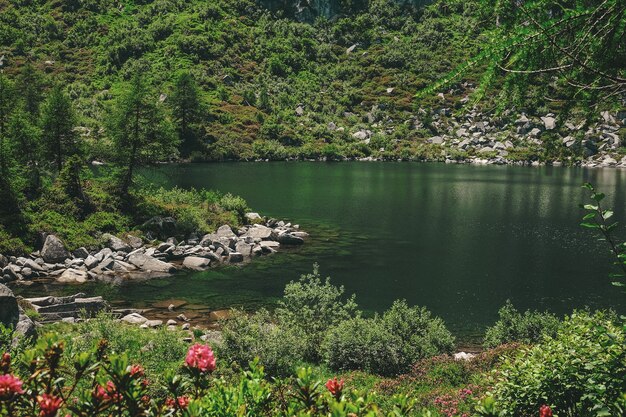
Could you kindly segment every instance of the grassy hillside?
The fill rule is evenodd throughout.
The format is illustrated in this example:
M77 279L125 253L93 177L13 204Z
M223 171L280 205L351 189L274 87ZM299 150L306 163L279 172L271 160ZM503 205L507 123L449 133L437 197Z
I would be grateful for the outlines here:
M180 72L189 72L200 85L203 111L199 121L194 157L203 159L268 158L291 156L317 157L327 155L364 156L390 142L402 141L404 146L417 147L421 138L432 136L428 129L413 129L411 120L417 117L419 108L441 106L439 97L415 101L415 93L441 77L476 51L481 41L481 32L489 26L491 19L476 1L445 0L426 9L419 15L411 15L395 3L374 0L363 13L333 21L318 19L314 25L277 18L250 0L188 1L42 1L22 2L2 0L0 4L0 53L5 55L4 67L7 74L16 76L28 60L45 75L42 80L45 87L61 79L75 102L85 138L94 143L90 148L94 158L106 158L106 120L112 98L120 93L123 83L138 73L164 95L171 95L174 80ZM379 134L369 147L350 135L360 128L374 129Z

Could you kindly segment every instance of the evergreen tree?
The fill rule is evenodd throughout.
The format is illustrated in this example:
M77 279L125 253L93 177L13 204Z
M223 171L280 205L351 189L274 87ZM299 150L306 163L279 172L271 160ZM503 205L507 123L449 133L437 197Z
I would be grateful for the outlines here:
M60 172L62 168L64 159L68 156L80 153L78 147L77 136L73 130L75 126L76 118L74 110L70 99L63 91L60 85L56 85L51 91L42 108L42 136L45 149L47 154L55 163L57 170Z
M25 109L18 109L11 117L8 124L8 136L11 142L10 149L12 156L18 166L17 170L19 175L25 182L24 187L24 191L27 195L32 196L38 193L41 187L41 174L40 170L41 160L41 150L40 131L31 121L31 115Z
M4 74L0 72L0 175L6 179L8 178L9 172L9 143L7 135L7 129L10 116L14 106L15 97L13 84Z
M198 139L197 124L200 120L202 112L202 106L198 86L194 78L189 73L185 72L179 75L175 82L173 91L170 100L175 123L176 121L179 138L182 144L182 148L183 154L187 155L197 144Z
M111 131L118 157L123 169L120 185L121 196L127 196L132 183L135 170L141 164L153 162L174 156L177 152L178 141L171 125L165 117L164 110L157 102L155 95L146 85L139 76L135 76L130 83L126 91L117 101L112 119Z
M42 83L40 74L29 60L23 67L18 79L17 85L17 89L24 104L24 108L30 115L32 121L36 121L39 116L40 105L42 100L41 85Z

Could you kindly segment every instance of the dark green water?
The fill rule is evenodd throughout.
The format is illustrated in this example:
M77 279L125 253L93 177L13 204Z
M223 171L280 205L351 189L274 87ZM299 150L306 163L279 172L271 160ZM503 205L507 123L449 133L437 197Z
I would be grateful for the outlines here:
M494 322L499 307L509 298L521 309L539 309L564 314L576 307L623 307L625 295L609 284L610 259L604 245L590 232L577 226L582 215L578 205L586 198L580 184L589 180L606 193L619 221L626 220L626 171L607 169L502 167L404 163L278 163L232 163L167 166L145 172L150 180L169 186L213 188L243 196L254 210L264 214L293 221L312 234L312 239L301 249L256 260L243 268L232 267L127 285L121 288L95 289L112 299L120 299L135 305L150 306L155 301L172 298L187 300L192 304L217 308L235 305L256 306L266 304L281 293L285 283L312 269L313 262L319 263L322 272L357 295L357 300L364 309L379 311L386 309L394 299L403 298L414 304L424 305L443 318L457 334L470 335Z

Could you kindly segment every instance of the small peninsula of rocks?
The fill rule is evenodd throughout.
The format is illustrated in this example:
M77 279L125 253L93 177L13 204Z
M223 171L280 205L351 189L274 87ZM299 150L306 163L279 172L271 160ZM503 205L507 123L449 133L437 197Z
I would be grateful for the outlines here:
M26 257L7 257L0 254L0 282L16 285L28 285L37 280L53 280L59 283L72 284L79 284L91 281L114 283L122 280L148 278L168 275L182 269L195 270L203 270L220 265L241 263L258 256L273 254L282 246L302 245L308 234L300 229L298 225L272 219L264 219L256 213L246 213L246 219L251 223L236 229L228 225L223 225L213 232L200 237L192 234L185 240L179 242L175 237L170 237L161 242L146 243L139 237L128 235L122 238L107 234L102 235L103 248L91 251L83 247L69 253L61 239L54 235L48 235L45 239L42 248Z

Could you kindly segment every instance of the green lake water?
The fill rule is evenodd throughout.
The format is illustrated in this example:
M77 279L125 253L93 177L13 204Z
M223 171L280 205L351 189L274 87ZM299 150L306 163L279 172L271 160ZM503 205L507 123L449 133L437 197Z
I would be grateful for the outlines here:
M614 207L616 220L626 221L626 171L614 169L453 165L418 163L339 163L276 162L272 163L227 163L172 165L144 171L150 180L168 187L211 188L243 196L256 212L297 223L313 236L303 247L258 259L242 267L226 267L203 272L181 273L171 278L131 283L118 287L83 287L93 293L98 293L121 304L148 307L168 298L188 301L188 308L244 306L250 308L270 304L280 295L285 284L312 269L313 263L318 263L323 274L331 276L334 283L345 285L347 292L356 294L359 305L369 311L383 311L396 299L403 298L412 304L424 305L443 318L458 335L472 336L495 321L498 309L508 298L520 309L539 309L564 314L575 308L592 307L623 309L625 295L609 284L610 258L606 248L591 232L578 226L582 213L578 206L586 197L581 184L588 180L608 195L607 203Z

